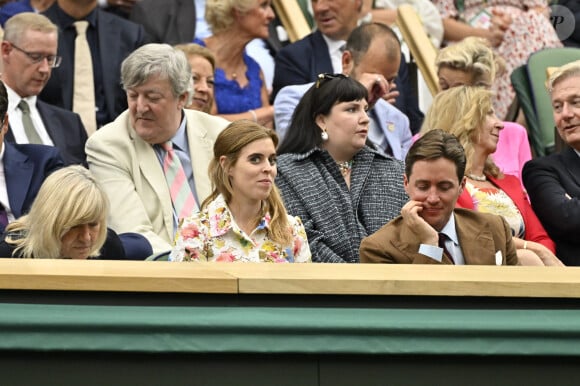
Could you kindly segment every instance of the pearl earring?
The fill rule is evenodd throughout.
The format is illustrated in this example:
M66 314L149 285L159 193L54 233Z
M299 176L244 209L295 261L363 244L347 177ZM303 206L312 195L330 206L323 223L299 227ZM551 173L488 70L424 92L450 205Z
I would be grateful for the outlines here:
M329 137L327 132L326 131L322 131L321 136L321 137L323 141L327 141Z

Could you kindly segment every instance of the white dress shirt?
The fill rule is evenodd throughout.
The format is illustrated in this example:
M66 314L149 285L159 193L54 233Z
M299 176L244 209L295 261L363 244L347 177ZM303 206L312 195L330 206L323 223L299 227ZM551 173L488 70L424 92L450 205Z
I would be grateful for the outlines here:
M343 48L347 42L343 40L334 40L329 38L323 34L322 35L328 46L329 52L330 57L334 73L342 73L342 58Z
M36 105L37 96L31 96L26 98L21 98L16 92L6 85L8 97L8 108L7 112L9 117L10 129L14 137L16 143L21 144L25 144L30 143L28 138L25 133L22 118L22 112L18 106L21 100L23 99L29 104L31 118L36 130L42 141L42 144L52 146L54 145L45 127Z

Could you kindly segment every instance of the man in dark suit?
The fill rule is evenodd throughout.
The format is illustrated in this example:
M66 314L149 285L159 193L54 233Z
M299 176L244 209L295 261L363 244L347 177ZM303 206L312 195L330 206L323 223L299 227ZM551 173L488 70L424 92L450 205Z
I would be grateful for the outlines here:
M51 173L64 165L57 148L43 145L19 144L14 144L3 141L8 128L8 117L7 113L8 103L7 91L2 82L0 82L0 167L1 171L0 176L0 232L3 232L7 223L25 214L30 208L44 179Z
M282 48L278 53L275 59L275 70L273 82L272 102L280 89L286 86L315 82L319 73L339 73L343 71L340 67L341 49L349 35L357 27L363 0L337 0L325 1L313 1L312 4L317 30L301 40ZM411 85L408 72L408 67L405 60L401 60L398 75L395 82L399 94L394 105L409 118L412 132L416 133L420 128L424 115L419 109L417 97Z
M580 83L580 60L561 67L553 73L549 80L548 89L551 95L554 118L559 135L568 146L559 153L534 159L525 164L522 175L525 187L529 195L532 206L538 218L556 245L556 254L565 265L580 266Z
M143 27L111 13L102 10L97 7L97 0L57 0L44 14L59 27L60 31L58 42L58 55L62 57L62 62L59 67L54 69L51 77L39 97L46 102L72 111L73 107L74 75L74 56L76 32L74 22L84 20L88 21L87 39L91 53L93 72L97 128L112 121L127 108L126 95L120 83L120 69L122 61L132 52L144 43L145 35Z
M196 20L196 13L194 2L190 0L141 0L133 6L129 19L134 22L143 25L148 36L147 37L149 42L170 44L187 43L192 42L195 34Z
M411 200L401 209L401 215L391 221L360 243L360 262L375 263L483 265L516 265L518 261L510 227L502 217L463 209L454 209L458 198L466 184L464 175L466 162L464 150L456 137L441 130L434 130L425 134L410 148L405 161L404 186Z
M4 139L9 142L53 145L59 149L66 164L86 164L86 157L84 149L87 135L78 114L63 109L38 100L37 96L41 91L50 77L53 67L58 64L57 50L58 28L47 17L33 13L20 13L10 18L6 24L4 40L1 44L3 69L2 77L8 93L8 112L11 118L11 126ZM26 131L24 114L20 103L27 103L34 136Z

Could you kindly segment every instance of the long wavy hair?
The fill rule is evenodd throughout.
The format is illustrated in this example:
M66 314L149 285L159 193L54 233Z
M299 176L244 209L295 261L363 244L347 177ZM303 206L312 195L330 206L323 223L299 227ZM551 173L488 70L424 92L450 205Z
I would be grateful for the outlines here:
M421 130L422 134L434 129L440 129L457 137L464 148L467 160L466 172L470 174L474 153L474 143L478 142L481 134L481 128L485 123L488 112L493 109L492 100L492 92L484 88L476 87L458 86L441 92L434 97L432 104L425 117ZM495 177L501 176L500 170L490 156L485 160L484 173L489 174Z
M6 242L16 246L13 255L28 258L61 258L62 237L73 227L84 224L97 223L101 226L89 256L93 257L98 256L102 247L106 240L107 230L106 218L109 210L108 198L98 183L88 170L78 165L59 169L45 179L27 215L21 217L7 226L6 231L19 233L19 237L13 239L8 236Z
M220 194L225 198L226 203L230 203L234 193L228 173L229 168L235 165L243 148L255 141L270 138L276 147L278 143L278 136L274 131L249 120L240 120L230 123L218 136L214 145L214 155L209 166L209 174L212 185L212 192L202 203L203 209ZM289 230L290 225L288 221L286 210L277 187L274 184L269 195L263 204L263 210L271 215L271 219L268 232L271 240L283 246L288 246L292 244L292 236ZM221 156L225 156L227 160L223 166L220 161ZM260 220L260 213L256 218L256 223Z

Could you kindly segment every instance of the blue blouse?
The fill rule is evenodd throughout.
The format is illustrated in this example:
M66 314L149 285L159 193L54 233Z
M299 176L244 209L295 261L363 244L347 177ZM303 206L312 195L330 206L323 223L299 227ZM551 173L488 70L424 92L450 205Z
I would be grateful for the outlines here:
M246 112L252 109L256 109L262 107L261 95L262 81L260 77L260 65L244 51L243 58L247 68L246 75L249 83L244 87L240 87L239 83L235 80L227 79L224 71L220 68L216 68L215 75L215 87L214 85L215 100L218 114L233 114ZM193 42L206 47L205 42L196 38Z

